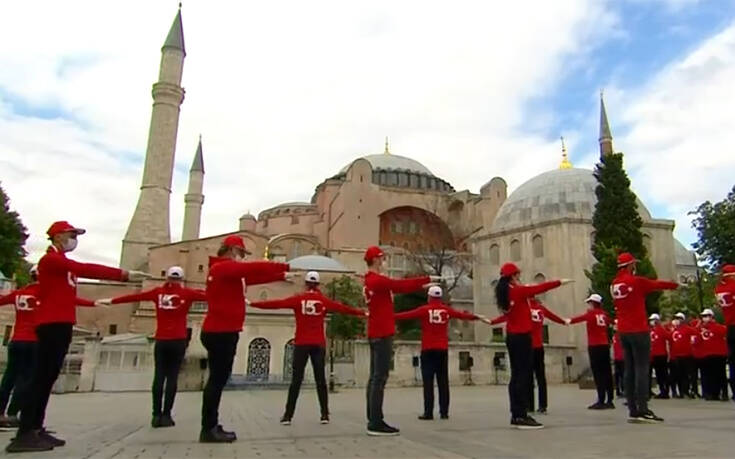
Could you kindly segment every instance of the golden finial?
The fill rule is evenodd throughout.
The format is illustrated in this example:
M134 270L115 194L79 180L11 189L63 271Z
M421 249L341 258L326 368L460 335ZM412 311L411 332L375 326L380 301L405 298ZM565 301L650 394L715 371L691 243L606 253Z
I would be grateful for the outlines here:
M568 159L568 156L563 135L559 138L561 139L562 149L562 161L559 167L559 169L570 169L574 167Z
M264 254L264 260L269 260L269 244L267 243L265 247Z
M385 142L385 147L384 154L388 155L390 154L389 145L389 141L387 136L386 135Z

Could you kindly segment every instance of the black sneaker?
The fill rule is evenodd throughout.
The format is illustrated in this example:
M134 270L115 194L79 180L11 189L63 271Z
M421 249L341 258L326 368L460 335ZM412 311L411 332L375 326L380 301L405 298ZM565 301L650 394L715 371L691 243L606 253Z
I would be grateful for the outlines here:
M157 428L161 427L161 416L159 415L153 415L152 418L151 423L151 427L153 428Z
M538 409L537 413L543 415L547 415L548 413L547 408L545 407L541 408Z
M396 428L390 426L383 422L381 425L375 426L368 425L367 432L368 436L397 436L400 434L400 430Z
M601 410L605 409L605 404L600 402L597 402L587 407L590 410Z
M42 428L38 433L39 437L48 443L55 447L62 447L66 445L66 441L58 438L52 435L46 430Z
M612 409L614 410L616 408L613 402L608 402L604 404L604 408L602 409Z
M224 430L222 426L221 425L217 425L216 427L217 431L225 435L226 436L230 437L234 440L233 441L237 439L237 436L235 432L229 431Z
M447 414L440 414L440 419L444 420L448 420L449 419L449 415Z
M53 450L54 446L41 437L37 431L30 431L11 439L10 443L5 449L7 453L30 452L36 452Z
M286 426L292 425L291 424L292 420L290 416L284 415L280 420L280 424Z
M428 414L424 413L424 414L418 416L418 419L421 420L432 420L434 419L433 414Z
M322 414L320 420L320 424L321 424L325 425L330 423L330 419L328 414Z
M175 426L175 423L170 414L163 414L160 418L160 427L170 427Z
M222 431L216 427L208 430L202 430L200 434L199 441L201 443L230 443L235 440L233 437L226 434Z
M648 410L639 417L640 420L641 418L644 422L649 423L660 423L664 422L664 419L657 416L650 410Z
M655 399L670 399L670 396L667 394L659 394L654 396Z
M530 416L527 416L523 418L515 418L511 419L511 426L520 430L534 430L543 429L544 425L538 422Z

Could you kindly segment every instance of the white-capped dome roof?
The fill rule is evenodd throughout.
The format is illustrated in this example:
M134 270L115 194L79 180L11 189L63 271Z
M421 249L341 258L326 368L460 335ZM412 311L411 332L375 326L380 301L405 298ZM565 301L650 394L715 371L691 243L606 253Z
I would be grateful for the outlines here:
M572 168L554 170L543 173L525 182L508 197L499 210L492 227L491 233L495 233L543 223L563 218L571 218L591 220L593 216L597 200L595 192L597 181L591 170ZM641 201L637 200L639 213L646 221L650 215Z
M435 175L431 171L418 161L404 156L384 153L365 156L357 159L364 159L369 162L374 170L382 169L383 170L404 170L417 173L425 174L431 176ZM352 162L340 170L340 174L345 173L349 168Z
M292 270L313 271L345 272L352 272L339 262L329 257L318 255L305 255L293 259L288 262Z

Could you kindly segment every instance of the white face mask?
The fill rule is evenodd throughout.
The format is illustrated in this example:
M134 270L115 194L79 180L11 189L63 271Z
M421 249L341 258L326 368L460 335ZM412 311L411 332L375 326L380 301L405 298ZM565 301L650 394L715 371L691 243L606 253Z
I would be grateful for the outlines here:
M70 252L74 250L77 246L78 241L76 240L78 239L73 239L69 238L63 245L63 248L65 252Z
M708 323L712 321L712 317L710 316L705 316L701 318L704 323Z
M656 324L656 322L652 320L653 321L649 321L649 325L652 327L654 327Z
M681 323L681 320L679 319L675 319L672 321L673 325L678 327Z

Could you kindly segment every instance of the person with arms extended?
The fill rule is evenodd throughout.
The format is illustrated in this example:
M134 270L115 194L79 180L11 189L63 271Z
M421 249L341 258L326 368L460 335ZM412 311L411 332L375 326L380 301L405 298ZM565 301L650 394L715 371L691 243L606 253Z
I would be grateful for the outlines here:
M38 349L37 359L27 402L21 407L20 424L16 436L6 448L6 452L27 452L44 451L65 445L65 441L53 436L44 429L45 413L53 385L60 372L72 338L72 329L76 321L77 277L116 281L141 280L149 275L136 271L128 272L120 269L96 264L80 263L67 258L66 254L76 249L78 236L84 234L85 230L73 226L65 221L57 221L51 225L47 232L51 244L46 253L38 262L38 277L39 281L36 314Z
M721 270L721 278L714 290L719 305L722 311L727 329L728 363L729 361L729 381L734 400L735 398L735 265L731 264L725 264Z
M328 395L325 371L326 339L324 323L327 313L340 313L362 317L366 316L365 311L348 306L331 300L323 295L319 289L320 281L319 272L310 271L305 274L305 291L287 298L249 303L253 307L265 309L293 309L296 323L292 367L292 377L290 385L284 414L280 421L282 425L290 425L294 414L297 400L303 379L307 360L311 361L321 412L320 422L327 425L330 421L328 403Z
M506 341L511 367L511 376L508 388L509 394L511 414L511 426L518 429L540 429L545 427L527 414L530 404L529 395L531 391L533 354L532 347L532 333L533 325L531 317L531 299L535 296L573 281L569 279L551 281L533 285L524 285L520 283L520 270L514 263L505 263L500 270L500 278L495 287L495 294L498 307L507 316L506 331Z
M649 385L650 351L651 346L645 301L647 295L657 290L674 289L678 288L678 283L650 279L635 275L637 260L629 253L620 253L617 259L618 272L612 282L610 288L618 320L618 326L625 357L625 389L629 415L629 422L640 423L654 423L663 422L663 419L655 415L648 407Z
M156 323L154 354L154 376L152 386L152 417L151 424L152 428L169 427L176 425L171 415L177 390L178 377L187 346L187 315L193 302L206 300L205 291L183 287L184 271L180 266L171 266L166 272L166 282L161 286L135 294L121 296L115 298L98 300L97 304L106 305L147 301L155 303Z

